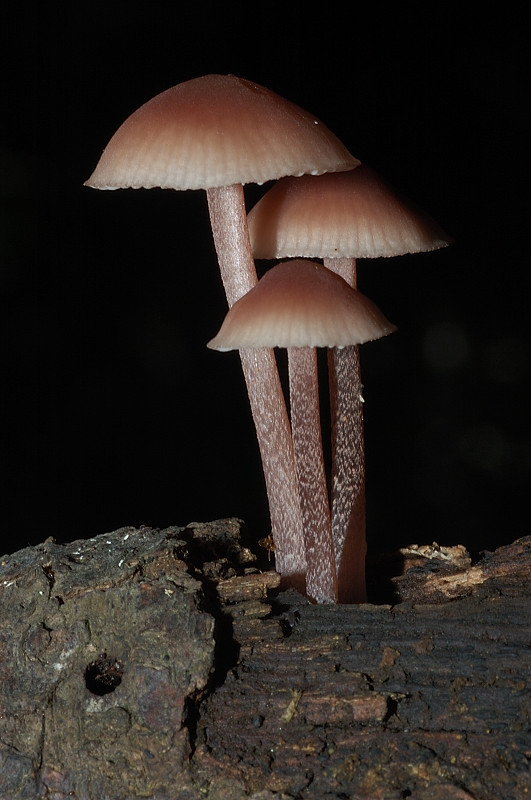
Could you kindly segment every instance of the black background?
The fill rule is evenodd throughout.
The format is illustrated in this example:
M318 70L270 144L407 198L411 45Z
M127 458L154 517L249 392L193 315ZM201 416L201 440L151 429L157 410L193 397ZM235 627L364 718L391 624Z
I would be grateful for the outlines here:
M287 4L280 6L93 2L37 4L29 13L5 11L2 27L1 242L2 552L54 537L60 542L95 535L126 524L163 526L235 515L244 519L253 538L268 534L268 514L259 457L237 355L212 352L205 348L226 313L202 192L140 191L99 192L83 187L109 138L125 118L150 97L177 83L210 72L237 74L267 86L315 114L359 157L429 212L455 239L453 246L435 253L359 263L359 285L400 329L395 335L362 348L368 480L368 535L371 548L414 542L464 543L474 551L496 547L528 532L530 358L529 353L529 160L528 10L510 16L505 5L490 16L447 11L447 4L371 6L371 10ZM249 205L264 190L249 186Z

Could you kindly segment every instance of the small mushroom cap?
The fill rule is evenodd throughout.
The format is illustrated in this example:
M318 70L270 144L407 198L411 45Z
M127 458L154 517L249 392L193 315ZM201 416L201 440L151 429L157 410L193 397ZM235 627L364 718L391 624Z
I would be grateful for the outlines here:
M298 178L285 178L279 181L261 198L248 215L248 225L253 251L256 258L281 258L298 257L323 258L364 258L387 257L437 249L447 245L452 241L432 219L398 197L374 171L364 164L351 171L317 176L306 175Z
M94 172L85 185L100 189L141 188L204 189L234 184L261 183L287 175L318 174L331 170L351 170L359 164L339 140L315 117L277 94L253 82L230 75L206 75L177 85L154 97L127 118L108 143Z
M278 264L267 271L255 287L237 301L228 312L218 334L207 345L210 349L227 350L260 347L340 347L359 344L385 336L396 329L370 300L347 284L345 280L320 264L302 259L296 259Z

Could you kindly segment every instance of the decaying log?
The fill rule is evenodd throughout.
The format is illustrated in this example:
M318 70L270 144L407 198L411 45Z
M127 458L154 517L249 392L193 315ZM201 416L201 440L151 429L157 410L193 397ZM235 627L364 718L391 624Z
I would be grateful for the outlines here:
M531 536L472 563L463 548L410 547L399 554L406 571L394 578L395 598L391 605L313 606L295 592L280 592L277 573L257 571L252 555L240 542L240 521L233 519L162 530L128 528L62 546L51 540L0 559L0 798L8 800L60 799L96 800L244 800L329 800L342 798L518 800L531 795L529 772L530 658L529 577L531 570Z

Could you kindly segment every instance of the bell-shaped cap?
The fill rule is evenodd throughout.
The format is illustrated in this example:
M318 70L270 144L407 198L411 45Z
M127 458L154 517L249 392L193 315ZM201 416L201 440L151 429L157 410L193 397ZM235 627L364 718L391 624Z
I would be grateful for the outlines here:
M278 264L267 271L254 288L238 300L228 312L218 334L207 344L209 348L223 351L256 347L342 347L359 344L385 336L396 329L369 299L348 285L345 280L319 263L301 259L296 259Z
M260 259L302 257L317 258L364 258L387 257L437 249L450 244L451 240L431 218L402 199L369 167L362 165L351 171L317 176L306 175L298 178L285 178L279 181L261 198L248 215L248 225L254 256Z
M126 119L108 143L95 170L85 185L100 189L141 188L204 189L235 184L260 183L288 175L317 174L333 170L351 170L359 164L334 134L314 116L273 92L253 82L230 75L213 74L183 82L152 98Z

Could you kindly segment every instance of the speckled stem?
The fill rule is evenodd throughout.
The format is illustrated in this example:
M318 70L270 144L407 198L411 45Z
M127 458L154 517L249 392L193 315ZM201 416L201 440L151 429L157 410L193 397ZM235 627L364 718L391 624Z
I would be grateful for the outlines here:
M275 548L275 563L277 571L283 576L283 583L304 591L306 564L301 513L291 431L284 398L273 351L264 347L239 351L261 455L269 504L273 539ZM243 187L239 185L208 189L207 197L216 252L229 307L256 284L257 276L248 233Z
M358 345L340 349L334 348L330 351L329 361L332 431L332 526L338 582L338 598L341 603L365 602L366 597L365 563L366 557L365 490L365 462L362 388ZM342 276L352 287L356 289L356 260L349 258L339 259L324 259L325 266Z
M288 364L292 431L299 486L307 564L306 583L307 595L317 603L337 602L337 584L328 495L323 457L320 422L317 355L315 347L288 348Z

